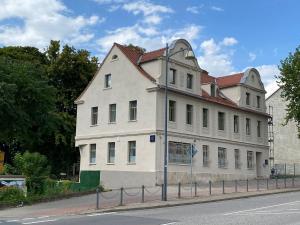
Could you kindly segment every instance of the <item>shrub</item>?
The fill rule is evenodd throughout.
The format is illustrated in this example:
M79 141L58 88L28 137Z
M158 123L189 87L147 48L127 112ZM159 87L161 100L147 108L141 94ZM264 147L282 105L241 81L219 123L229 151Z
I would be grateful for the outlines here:
M14 187L3 187L1 188L0 189L0 203L11 204L18 204L25 201L26 199L24 195L23 191L18 188Z

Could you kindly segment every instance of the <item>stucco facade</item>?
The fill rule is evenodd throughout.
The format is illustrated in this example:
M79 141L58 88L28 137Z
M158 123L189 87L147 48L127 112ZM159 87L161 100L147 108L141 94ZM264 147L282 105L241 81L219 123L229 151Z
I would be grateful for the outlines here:
M290 122L285 125L286 109L286 102L281 96L282 88L277 90L265 100L268 108L270 105L273 109L272 117L273 117L274 144L274 164L289 164L291 165L295 163L300 164L300 137L299 139L296 123Z
M81 159L80 164L80 170L101 170L101 183L107 187L136 186L145 185L150 186L163 183L163 165L164 143L163 129L164 125L164 102L165 64L164 49L148 53L139 53L125 46L114 44L97 73L86 89L76 101L77 109L76 144L80 150ZM204 83L204 77L209 75L198 66L197 60L186 60L183 54L179 53L170 59L169 68L176 72L176 76L169 86L169 101L173 101L172 113L168 112L168 143L183 152L181 156L186 157L187 152L182 150L180 146L193 144L198 151L193 160L193 179L202 181L222 179L236 179L260 177L267 176L269 171L268 164L267 118L264 96L265 91L260 79L258 71L254 69L249 69L240 76L240 80L232 86L226 86L216 81ZM190 162L180 162L179 153L169 153L168 175L169 183L186 182L190 181ZM170 53L190 47L187 41L181 39L174 42L171 47ZM91 107L97 107L97 124L91 125ZM135 120L130 120L130 101L136 101ZM208 110L207 123L203 128L203 108ZM113 114L115 119L110 123L110 104L115 104ZM114 160L110 163L109 146L113 146ZM250 105L245 103L245 92L251 95ZM105 88L107 74L111 75L110 86ZM91 158L91 145L96 146L96 155ZM214 95L207 91L212 84L216 86ZM238 129L234 131L234 115L238 120ZM235 148L239 153L239 162L237 167L235 155ZM249 123L248 128L252 131L246 135L246 117ZM192 79L192 86L187 85L187 75ZM260 96L260 106L257 108L256 96ZM208 152L204 162L204 145ZM130 146L133 141L135 143L133 151ZM224 157L219 151L226 152ZM177 157L175 162L171 155ZM221 114L223 119L219 122ZM218 123L222 123L222 130L220 126Z

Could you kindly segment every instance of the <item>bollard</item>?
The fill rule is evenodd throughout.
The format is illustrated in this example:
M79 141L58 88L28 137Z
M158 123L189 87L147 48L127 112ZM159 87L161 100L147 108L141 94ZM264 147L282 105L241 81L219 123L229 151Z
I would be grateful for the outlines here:
M286 180L286 175L284 178L284 187L286 188L287 187Z
M181 183L179 181L178 186L178 198L181 198Z
M246 183L246 190L248 193L249 189L249 183L247 182L249 182L247 178Z
M195 182L194 186L195 185L194 195L196 198L197 194L197 182Z
M257 191L259 191L259 179L257 179Z
M96 209L99 209L99 187L97 187L96 190Z
M237 180L235 180L235 192L237 192L237 188L238 184L237 185Z
M222 193L225 194L225 181L223 179L222 184Z
M276 189L278 189L278 179L276 175L275 181L276 185Z
M266 181L267 191L269 188L269 182L267 177Z
M294 187L294 177L292 177L292 187Z
M123 193L124 189L122 186L120 189L120 206L124 205L123 204Z
M142 203L144 203L144 199L145 201L144 196L145 186L143 184L142 186Z
M209 181L209 195L213 194L212 193L212 183L213 182Z

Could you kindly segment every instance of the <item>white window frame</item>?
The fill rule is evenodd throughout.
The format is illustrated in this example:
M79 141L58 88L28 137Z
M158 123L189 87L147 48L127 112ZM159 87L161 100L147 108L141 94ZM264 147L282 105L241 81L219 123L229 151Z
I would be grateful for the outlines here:
M239 133L239 116L238 115L234 115L234 133Z
M208 145L204 145L202 146L203 158L203 167L209 167L209 147Z
M252 151L247 151L247 168L249 169L253 169L254 167L254 152Z
M97 106L95 107L91 107L91 124L92 126L96 126L98 123L98 108Z
M191 163L190 158L190 153L189 153L191 146L191 144L187 143L170 141L168 143L168 162L172 164L186 165Z
M241 169L241 161L240 158L241 160L240 154L240 150L238 149L234 149L234 153L235 165L235 169Z
M131 100L133 101L129 101L129 121L136 121L137 119L137 100ZM132 104L136 103L135 104L135 105Z
M136 141L128 141L128 164L135 164L136 162Z
M250 118L246 118L246 135L251 135L251 119Z
M104 87L107 88L111 88L112 84L111 86L112 75L110 74L106 74L105 76L104 83Z
M203 108L202 111L202 115L203 113L202 118L202 127L207 128L209 127L209 109L207 108Z
M169 121L174 122L176 122L176 101L172 100L169 100Z
M115 142L108 142L108 150L107 163L112 164L116 163L115 162Z
M261 137L261 121L258 120L257 123L257 137Z
M227 149L222 147L218 147L218 167L221 168L227 168Z
M225 112L220 112L219 110L218 115L218 130L222 131L226 131L225 130L226 125L225 127L226 118L225 120L226 116Z
M176 83L176 69L172 68L170 68L169 81L170 84L175 85Z
M251 94L248 92L246 92L246 105L250 105L251 103Z
M193 105L187 104L186 105L186 124L191 125L193 124Z
M187 89L193 89L193 75L188 73L187 76L186 85Z
M117 109L117 105L115 104L109 104L109 123L116 123Z
M90 144L89 149L89 164L92 164L90 165L96 164L96 159L97 155L96 151L97 152L96 150L97 148L96 144Z

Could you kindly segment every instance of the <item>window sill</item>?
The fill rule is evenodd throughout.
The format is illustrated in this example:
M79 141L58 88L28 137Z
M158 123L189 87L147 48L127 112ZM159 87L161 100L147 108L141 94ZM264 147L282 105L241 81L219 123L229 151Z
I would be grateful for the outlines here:
M112 89L112 87L104 87L103 90L107 90Z
M171 163L173 162L169 163L171 162L167 163L170 165L181 166L189 166L192 164L180 163Z
M106 163L106 165L115 165L115 163Z
M96 163L89 163L90 167L92 165L96 165Z
M218 166L219 169L228 169L228 167L226 166L221 166L223 167Z
M95 125L90 125L90 127L96 127L100 124L93 124Z
M128 162L127 165L136 165L136 163L134 162Z
M108 122L108 124L116 124L116 122Z
M137 122L137 120L128 120L128 122Z

